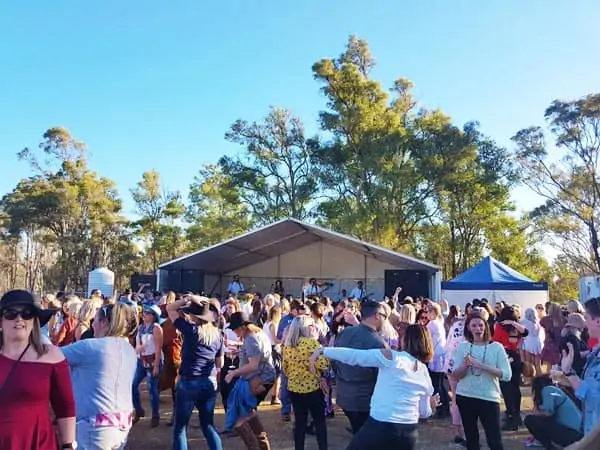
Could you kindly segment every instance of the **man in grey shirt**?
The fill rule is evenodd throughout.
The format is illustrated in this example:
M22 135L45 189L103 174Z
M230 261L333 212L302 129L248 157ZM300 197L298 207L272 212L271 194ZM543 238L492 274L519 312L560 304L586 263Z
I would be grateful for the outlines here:
M370 402L374 389L377 377L377 369L357 367L338 362L332 362L337 382L337 391L336 404L342 408L350 423L353 432L355 435L370 416ZM387 318L385 311L381 304L367 299L361 306L361 323L356 326L347 327L338 337L335 343L336 347L360 349L377 349L386 348L385 344L378 334Z

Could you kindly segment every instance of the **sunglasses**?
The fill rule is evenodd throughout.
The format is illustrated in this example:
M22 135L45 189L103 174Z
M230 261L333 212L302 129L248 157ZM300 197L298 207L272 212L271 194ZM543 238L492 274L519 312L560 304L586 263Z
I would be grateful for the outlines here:
M37 312L35 310L28 308L21 310L10 309L6 309L2 311L2 317L8 320L14 320L20 316L24 320L30 320L37 316Z

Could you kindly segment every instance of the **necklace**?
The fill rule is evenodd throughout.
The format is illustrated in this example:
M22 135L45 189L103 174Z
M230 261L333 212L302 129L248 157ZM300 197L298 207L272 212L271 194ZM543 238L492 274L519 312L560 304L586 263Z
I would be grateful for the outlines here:
M470 370L471 374L475 376L481 376L482 372L482 370L480 369L476 369L472 366L471 365ZM486 342L484 349L483 357L482 358L481 363L484 364L486 356L488 344ZM473 343L471 343L470 346L469 355L472 360L473 357L472 351L473 347Z

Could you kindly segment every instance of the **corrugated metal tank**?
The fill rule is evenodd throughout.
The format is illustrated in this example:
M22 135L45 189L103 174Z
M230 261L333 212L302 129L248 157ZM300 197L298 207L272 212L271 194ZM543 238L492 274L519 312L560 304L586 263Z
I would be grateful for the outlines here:
M88 277L88 287L87 291L88 297L91 296L91 292L96 289L100 290L103 295L109 297L113 295L114 287L114 272L106 268L97 268L89 272Z

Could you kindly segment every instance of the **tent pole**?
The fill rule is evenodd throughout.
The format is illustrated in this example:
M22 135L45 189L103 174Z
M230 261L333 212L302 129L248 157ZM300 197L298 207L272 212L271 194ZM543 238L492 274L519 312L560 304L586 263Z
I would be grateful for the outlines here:
M367 285L368 265L368 258L366 254L362 256L364 257L364 271L363 288L363 292L366 293L368 288Z

